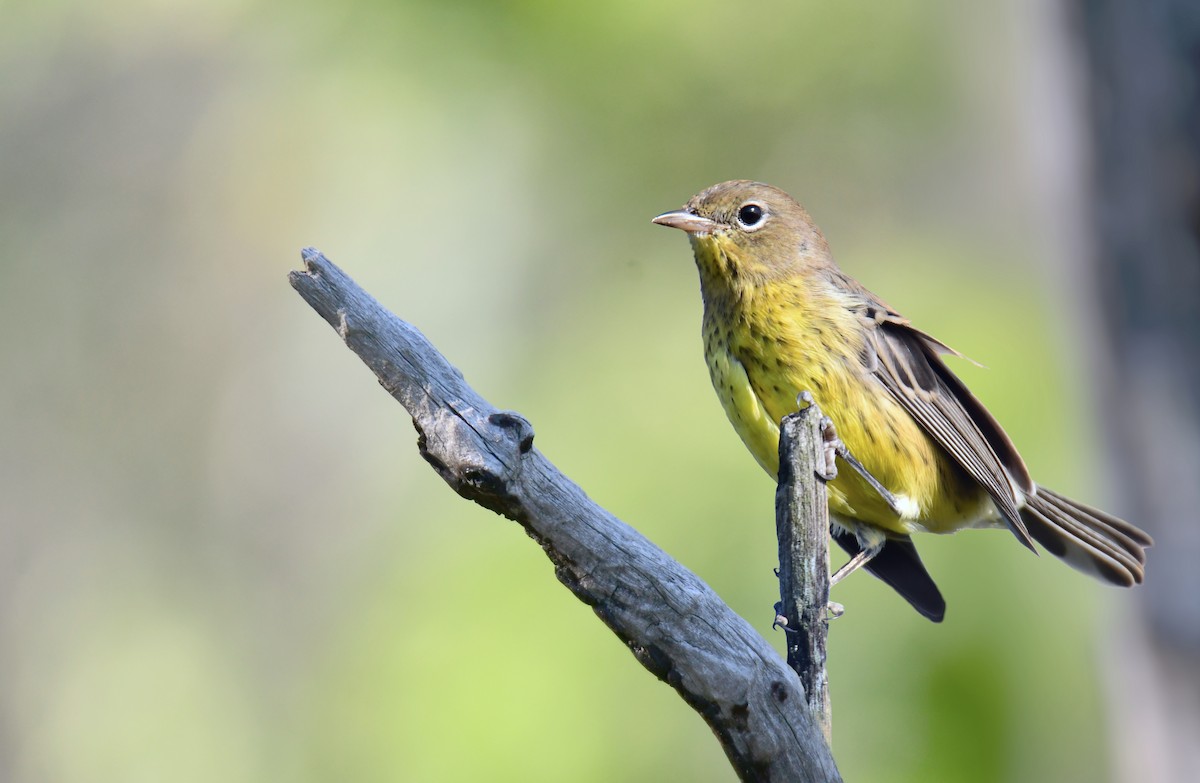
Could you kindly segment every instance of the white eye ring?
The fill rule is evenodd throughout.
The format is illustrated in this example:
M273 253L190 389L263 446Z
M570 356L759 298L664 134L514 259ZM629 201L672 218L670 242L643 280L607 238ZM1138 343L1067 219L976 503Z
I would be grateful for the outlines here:
M752 231L756 230L764 225L768 216L767 210L763 205L756 202L748 202L740 207L736 215L737 221L742 228L747 231Z

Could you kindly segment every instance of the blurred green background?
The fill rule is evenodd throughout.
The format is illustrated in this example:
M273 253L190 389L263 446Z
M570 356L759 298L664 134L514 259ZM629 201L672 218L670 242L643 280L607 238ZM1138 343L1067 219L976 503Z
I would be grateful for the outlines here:
M694 570L770 638L774 584L773 486L737 440L712 393L700 352L698 283L686 241L648 221L716 181L743 176L777 183L809 206L843 266L913 320L992 369L954 365L1016 438L1039 481L1103 505L1082 341L1067 288L1073 225L1055 206L1076 151L1062 21L1041 4L826 0L755 3L356 2L6 2L0 32L0 350L6 377L0 388L0 779L39 781L733 780L733 774L705 724L555 581L549 562L515 525L457 498L419 458L408 418L285 282L304 245L317 245L392 310L421 328L485 397L532 420L540 448L590 494ZM849 612L831 628L830 657L836 757L848 781L1098 781L1109 775L1099 665L1109 630L1129 597L1032 555L1002 532L973 532L919 542L950 604L944 626L927 623L879 582L860 576L836 589Z

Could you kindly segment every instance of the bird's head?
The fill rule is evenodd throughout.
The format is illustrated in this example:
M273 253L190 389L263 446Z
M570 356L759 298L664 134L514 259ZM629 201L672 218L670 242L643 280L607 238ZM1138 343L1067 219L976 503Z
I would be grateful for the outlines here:
M766 184L743 180L736 180L717 184L694 195L682 209L664 213L654 218L654 223L680 229L688 233L703 278L710 275L731 283L756 284L793 276L814 266L829 263L828 247L825 240L803 207L784 191Z

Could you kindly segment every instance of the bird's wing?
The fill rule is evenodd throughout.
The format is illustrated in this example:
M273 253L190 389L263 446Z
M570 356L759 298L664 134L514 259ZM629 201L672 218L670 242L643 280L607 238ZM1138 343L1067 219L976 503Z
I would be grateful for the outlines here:
M1032 551L1034 543L1020 518L1018 493L1034 494L1036 489L1025 465L1013 444L995 419L941 360L940 354L958 354L943 343L911 326L909 322L856 282L847 277L836 281L857 295L855 308L867 325L862 361L934 440L961 465L964 470L984 487L1016 537Z

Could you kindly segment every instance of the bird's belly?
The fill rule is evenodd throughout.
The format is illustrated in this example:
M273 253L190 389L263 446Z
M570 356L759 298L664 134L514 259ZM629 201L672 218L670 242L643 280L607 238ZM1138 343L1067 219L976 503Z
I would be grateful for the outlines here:
M769 413L755 392L741 363L726 351L717 351L706 357L713 386L734 429L757 461L773 478L777 478L779 426L782 416L776 417Z
M840 518L901 535L917 531L948 532L983 522L990 516L990 501L985 491L936 444L880 383L835 359L799 367L749 359L746 365L727 350L715 350L707 358L714 387L733 426L754 457L772 478L777 478L779 423L783 417L798 410L797 395L804 390L812 393L821 410L833 420L839 438L871 474L899 500L900 515L854 470L840 463L838 477L828 484L830 512Z

